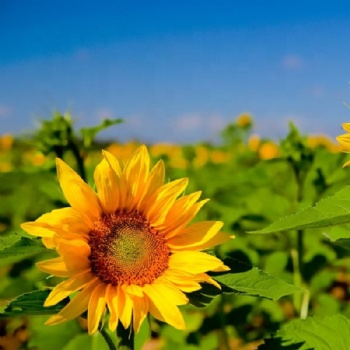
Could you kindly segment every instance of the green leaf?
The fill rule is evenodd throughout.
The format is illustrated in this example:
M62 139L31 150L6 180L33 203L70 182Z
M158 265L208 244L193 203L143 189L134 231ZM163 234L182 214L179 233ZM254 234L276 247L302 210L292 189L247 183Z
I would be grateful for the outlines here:
M338 315L326 316L318 316L312 317L302 320L294 320L283 326L281 330L277 331L276 336L271 339L266 339L264 345L259 346L258 350L263 350L267 349L272 350L282 350L291 349L306 350L315 349L320 350L327 349L346 350L350 349L350 321L344 315L336 314ZM267 347L266 347L269 343L271 344Z
M40 291L35 291L23 294L19 296L15 299L10 302L6 307L3 313L0 313L0 317L11 317L15 316L36 315L51 315L56 314L68 303L70 299L66 298L55 305L54 306L44 307L44 303L48 296L50 292L49 290L42 290Z
M21 236L16 232L9 232L5 234L2 234L0 237L0 252L9 247L13 245L21 239Z
M300 291L300 289L271 274L265 272L256 267L255 267L248 271L240 273L226 273L219 276L213 276L214 279L224 286L223 292L229 294L242 294L250 296L262 297L273 300L277 300L284 296Z
M331 243L337 246L341 247L346 250L350 250L350 226L348 225L342 225L344 226L339 226L331 228L327 233L324 233L324 236L329 239Z
M104 119L99 125L92 127L83 128L81 129L81 133L83 137L85 147L89 147L94 139L100 131L101 131L111 126L122 123L124 119L117 118L119 119Z
M273 275L265 272L256 267L254 267L246 271L236 273L232 272L242 269L243 264L235 259L227 258L224 261L227 266L231 267L231 272L217 274L211 274L211 277L221 285L221 290L210 284L202 284L202 289L188 294L187 295L191 304L197 307L203 307L210 303L214 297L220 294L237 294L249 296L260 297L273 300L277 300L282 297L297 292L301 292L300 288L296 287Z
M278 220L262 230L254 231L249 233L262 234L273 233L282 231L324 227L342 224L350 222L350 186L348 186L343 189L334 195L321 200L314 206L305 208L297 213L287 216Z
M285 343L282 339L277 337L278 338L273 338L265 339L263 344L258 347L258 350L300 350L301 348L304 344L304 342L296 343L288 345L285 344ZM314 350L312 349L307 349L310 350Z
M215 296L219 295L222 291L214 286L209 284L202 284L202 288L200 290L186 294L189 300L189 303L197 307L204 307L210 303ZM228 292L231 289L227 289Z
M26 257L43 252L47 250L42 244L40 240L34 239L30 239L25 237L21 237L21 239L11 246L2 250L0 250L0 259L4 259L16 256L21 256Z

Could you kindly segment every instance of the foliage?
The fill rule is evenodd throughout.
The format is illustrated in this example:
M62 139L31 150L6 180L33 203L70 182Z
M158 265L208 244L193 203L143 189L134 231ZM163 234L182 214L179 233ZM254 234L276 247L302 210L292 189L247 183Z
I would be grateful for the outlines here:
M154 162L161 156L166 163L167 174L171 179L184 176L190 179L189 191L203 190L202 198L211 198L199 215L198 220L220 220L225 223L224 231L235 234L236 238L210 252L225 260L231 271L225 274L213 273L212 278L220 284L221 290L212 285L203 284L201 290L188 294L190 305L182 307L187 327L183 333L153 319L144 323L136 338L136 348L140 349L145 344L163 347L167 349L242 349L248 342L254 349L349 349L349 337L350 229L350 191L347 169L342 169L345 158L329 140L318 139L318 143L303 134L291 123L288 135L278 142L258 137L251 139L254 121L244 114L222 131L222 143L215 145L206 143L189 145L149 145ZM0 149L0 276L0 327L4 335L0 337L0 348L7 342L18 344L17 349L74 349L80 347L95 349L107 348L101 335L90 337L86 334L86 322L84 316L63 325L48 327L43 325L48 315L56 312L66 305L68 299L50 308L42 307L49 289L61 281L57 278L49 277L35 268L35 263L50 256L39 240L28 236L18 228L20 223L35 219L46 212L66 205L56 179L54 163L54 156L62 157L92 184L92 170L101 159L100 150L104 148L123 159L139 145L134 142L125 144L96 141L96 136L102 129L121 123L120 119L106 120L96 127L84 128L76 132L70 116L56 113L51 120L45 120L29 140L22 137Z

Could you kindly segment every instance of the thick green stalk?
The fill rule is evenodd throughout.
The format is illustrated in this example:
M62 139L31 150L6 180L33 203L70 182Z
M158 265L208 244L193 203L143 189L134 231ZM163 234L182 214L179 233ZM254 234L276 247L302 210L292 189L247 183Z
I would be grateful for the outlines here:
M295 286L305 290L305 283L303 279L303 270L304 268L302 256L303 257L304 246L303 237L304 233L302 230L298 230L296 240L297 238L296 250L294 247L291 251L291 255L293 264L293 281ZM294 308L298 311L299 315L302 319L306 318L308 314L309 298L309 292L306 290L294 293L293 297L294 303Z
M69 147L71 150L75 158L77 165L78 172L81 177L85 182L86 180L86 175L85 170L84 159L81 155L79 148L75 142L73 141L71 141L69 145Z
M225 295L223 294L221 294L219 308L219 316L221 327L221 335L222 335L221 339L221 343L222 349L228 350L230 349L229 342L229 337L227 333L227 329L226 327L227 323L226 316L224 308L225 304Z
M109 350L115 350L117 349L111 338L102 325L99 329L99 331L107 344Z
M118 344L117 345L117 349L122 350L134 350L134 331L132 326L131 324L130 328L125 329L121 323L119 323L117 329L117 336L119 340Z
M306 284L303 277L304 275L304 264L303 260L304 250L304 236L305 232L302 230L296 230L296 246L291 249L291 255L293 266L293 281L295 286L301 289L305 289L298 292L294 293L293 298L294 307L297 311L301 319L306 318L308 313L309 301L309 292L305 290ZM294 172L297 185L297 200L299 204L303 198L303 186L305 175L302 175L298 166L292 162L291 164Z

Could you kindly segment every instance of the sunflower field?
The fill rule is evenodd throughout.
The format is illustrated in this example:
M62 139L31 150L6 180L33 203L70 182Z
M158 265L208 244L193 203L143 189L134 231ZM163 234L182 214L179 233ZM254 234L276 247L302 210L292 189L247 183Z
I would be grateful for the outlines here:
M37 130L22 136L0 135L0 350L59 350L89 349L96 350L127 349L275 350L308 349L350 350L350 190L346 151L350 149L350 134L341 135L337 141L322 135L305 135L291 122L287 136L277 141L254 135L254 119L248 114L241 114L221 132L220 142L189 144L143 144L135 140L125 143L118 142L118 125L123 119L104 120L100 125L77 130L69 114L55 113L51 119L43 120ZM114 140L100 140L98 133L112 127L116 136ZM350 124L343 124L344 129L350 133Z

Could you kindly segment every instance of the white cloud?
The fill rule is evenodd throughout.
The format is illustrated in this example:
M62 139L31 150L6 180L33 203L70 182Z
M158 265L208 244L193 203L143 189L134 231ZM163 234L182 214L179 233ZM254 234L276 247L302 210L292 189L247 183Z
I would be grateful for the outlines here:
M176 127L178 131L187 132L198 131L202 131L206 129L210 131L210 133L214 133L220 130L225 127L228 122L221 115L215 114L206 115L199 113L187 113L182 115L178 117L173 120L173 126Z
M218 114L204 114L197 112L192 113L186 113L175 118L170 122L170 129L176 131L172 136L175 142L189 142L189 140L198 141L214 141L218 139L218 135L221 130L228 124L228 121L222 116Z
M173 124L174 126L178 131L185 132L196 130L200 128L203 122L203 116L197 113L187 113L189 114L185 114L178 117L173 120Z
M329 130L329 121L327 120L311 118L306 116L291 113L280 116L265 116L261 118L262 122L257 118L255 126L255 132L263 137L271 138L285 138L289 131L289 125L291 122L295 125L302 135L311 134L323 134L328 133L324 130Z
M303 64L304 64L303 61L300 56L291 54L288 54L290 55L287 55L282 59L282 63L283 67L289 70L296 70L302 68Z

